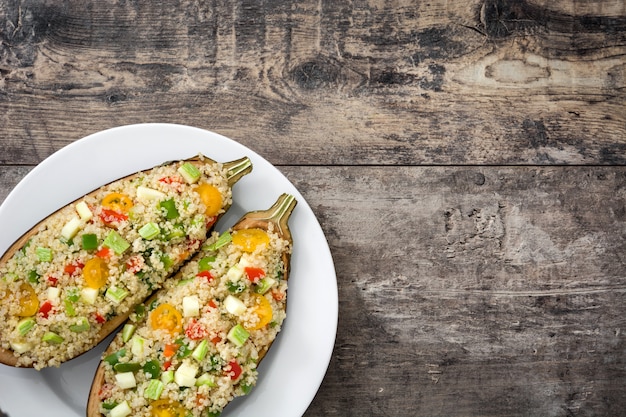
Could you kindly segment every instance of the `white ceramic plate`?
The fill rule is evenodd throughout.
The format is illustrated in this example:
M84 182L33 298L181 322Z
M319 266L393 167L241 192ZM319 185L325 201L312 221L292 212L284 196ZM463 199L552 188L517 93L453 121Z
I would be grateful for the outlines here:
M186 126L165 124L140 124L111 129L94 134L72 143L49 157L27 174L8 196L0 208L0 254L27 230L48 214L100 186L121 177L170 160L183 159L201 153L217 161L225 162L249 155L253 163L253 171L233 187L233 206L216 227L222 231L233 224L247 211L269 208L281 193L286 192L295 196L298 202L290 220L294 243L288 298L287 320L274 345L260 366L258 384L249 396L238 398L226 408L222 416L288 417L301 416L314 398L328 367L335 341L338 313L338 299L336 277L331 254L322 230L310 207L294 186L274 167L260 156L237 142L211 132ZM0 366L0 409L11 417L34 416L61 417L84 416L89 389L100 356L111 336L94 350L59 367L39 371Z

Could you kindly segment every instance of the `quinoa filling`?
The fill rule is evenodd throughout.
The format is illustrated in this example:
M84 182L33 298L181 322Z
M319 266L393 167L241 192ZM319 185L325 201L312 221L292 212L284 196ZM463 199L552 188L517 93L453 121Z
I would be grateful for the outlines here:
M162 285L163 281L199 250L214 222L231 203L231 190L228 184L227 173L222 164L205 161L198 165L183 161L167 164L109 184L51 215L19 251L0 267L0 347L14 352L18 357L18 366L32 366L38 369L48 366L55 366L90 349L99 341L101 328L112 318L127 313Z
M102 414L118 416L217 416L234 397L248 394L257 381L257 364L276 337L286 316L286 267L282 256L291 252L291 243L275 233L270 223L269 230L247 229L226 232L220 235L214 232L204 245L201 252L189 262L149 300L138 308L111 344L103 361L104 377L99 393Z

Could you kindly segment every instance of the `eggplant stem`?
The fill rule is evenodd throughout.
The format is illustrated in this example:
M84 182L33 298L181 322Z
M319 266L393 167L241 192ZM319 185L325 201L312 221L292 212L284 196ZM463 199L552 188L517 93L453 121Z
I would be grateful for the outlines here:
M227 170L227 179L229 186L233 186L242 177L252 171L252 162L248 157L244 157L239 159L232 161L224 163L223 165Z
M264 223L273 223L278 228L278 232L286 239L291 240L291 235L288 225L288 221L291 214L297 203L295 197L287 193L283 193L278 198L274 204L269 209L260 211L254 211L250 212L244 216L244 219L255 223L259 222Z

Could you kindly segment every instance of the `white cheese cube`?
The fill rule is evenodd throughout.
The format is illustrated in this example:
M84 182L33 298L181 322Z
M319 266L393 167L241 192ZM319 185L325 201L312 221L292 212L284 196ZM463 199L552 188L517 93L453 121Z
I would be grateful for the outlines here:
M230 268L229 269L226 274L227 279L231 281L232 282L237 282L243 277L244 269L238 266L239 265L235 265Z
M136 387L136 381L133 372L121 372L123 373L119 373L115 374L116 383L120 388L125 389L132 388Z
M129 416L132 412L132 410L129 405L127 401L123 401L123 402L119 404L112 409L111 409L109 413L109 417L125 417Z
M193 295L194 296L187 296L183 297L182 303L183 311L183 317L192 317L200 315L200 304L199 300L197 296Z
M80 219L81 219L86 222L92 219L93 218L93 214L89 208L85 201L80 201L82 202L77 203L75 207L76 210L79 215Z
M61 231L61 235L64 239L69 240L75 236L82 226L82 221L78 217L74 217L67 222L64 226Z
M159 200L165 198L166 194L160 191L147 187L143 186L139 186L137 190L137 199L142 200L140 201Z
M58 301L60 297L60 289L56 287L48 287L46 296L47 300L54 302Z
M191 387L195 385L196 381L196 375L198 371L199 367L193 364L188 361L184 361L175 372L174 377L175 382L182 387Z
M80 294L81 299L84 303L92 305L96 302L99 293L99 289L89 288L91 287L86 287L81 289Z
M236 316L240 316L246 311L246 307L244 303L240 300L232 295L228 295L224 301L224 306L228 312Z
M132 339L131 350L132 354L137 357L141 358L144 354L144 349L145 339L139 336L135 335Z
M33 347L31 343L17 340L10 340L9 343L12 350L17 353L24 353L30 351Z

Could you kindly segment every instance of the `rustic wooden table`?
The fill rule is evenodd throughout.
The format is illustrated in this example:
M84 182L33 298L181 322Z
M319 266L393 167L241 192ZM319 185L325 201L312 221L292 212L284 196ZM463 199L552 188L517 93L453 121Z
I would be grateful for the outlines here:
M255 150L279 168L307 198L327 235L337 270L340 315L334 352L326 377L305 416L626 416L626 3L622 0L345 0L79 1L67 2L0 0L0 202L30 169L58 149L88 134L115 126L146 122L169 122L195 126L221 133Z

